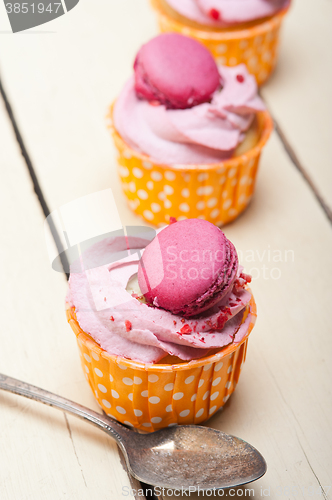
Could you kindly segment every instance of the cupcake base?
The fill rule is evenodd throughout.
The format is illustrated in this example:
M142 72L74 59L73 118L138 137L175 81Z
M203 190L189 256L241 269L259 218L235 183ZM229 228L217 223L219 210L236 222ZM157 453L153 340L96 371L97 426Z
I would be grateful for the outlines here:
M246 355L248 337L254 325L256 317L256 305L252 296L248 307L252 316L248 331L239 344L232 344L207 357L188 362L170 363L145 364L108 354L87 334L81 329L77 321L74 308L67 305L67 319L76 336L83 370L86 378L97 401L106 414L124 424L149 432L175 424L199 424L206 420L222 408L236 387Z
M277 61L277 54L279 42L279 33L282 22L288 8L269 18L245 24L234 28L212 29L187 20L173 11L163 0L150 0L157 14L159 27L161 32L176 32L193 38L205 45L215 58L218 64L229 66L235 66L242 63L246 64L248 71L256 77L258 85L264 84L273 71Z
M175 217L179 220L190 218L200 218L215 224L220 227L230 222L246 209L253 195L261 150L271 134L273 127L272 119L267 111L256 114L259 140L255 147L245 153L225 161L213 164L164 165L153 162L149 157L139 153L126 144L113 125L111 106L107 119L108 126L112 134L118 154L118 170L124 193L132 210L151 224L162 226L169 223L170 217Z

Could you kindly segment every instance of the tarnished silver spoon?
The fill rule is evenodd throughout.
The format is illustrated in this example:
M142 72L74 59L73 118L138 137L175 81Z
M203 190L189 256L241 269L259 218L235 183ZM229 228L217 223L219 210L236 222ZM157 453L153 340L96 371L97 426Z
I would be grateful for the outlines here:
M179 488L188 489L192 487L203 489L214 489L229 488L243 485L256 480L266 473L266 463L263 457L253 446L238 438L210 428L194 425L168 427L149 434L140 434L129 429L116 421L69 400L39 388L4 375L0 374L0 388L13 393L35 400L77 416L97 426L117 441L124 455L130 473L140 481L156 486L175 489Z

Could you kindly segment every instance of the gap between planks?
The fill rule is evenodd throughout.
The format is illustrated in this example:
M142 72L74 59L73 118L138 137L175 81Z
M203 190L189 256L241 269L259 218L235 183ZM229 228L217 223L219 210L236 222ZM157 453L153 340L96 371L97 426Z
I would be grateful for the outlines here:
M18 126L13 110L8 98L0 77L0 93L3 99L11 123L15 134L16 139L20 147L22 155L24 159L37 197L45 218L51 213L47 203L31 160ZM300 172L317 201L324 212L330 223L332 223L332 212L305 168L301 163L298 157L276 119L273 117L276 132L287 154L295 168ZM145 492L149 489L154 487L140 483L132 477L128 470L127 466L121 452L118 447L121 464L127 473L133 490L138 490L140 486ZM51 221L50 229L56 245L60 253L63 249L59 236L55 227ZM64 253L60 256L63 268L68 270L68 262ZM162 500L162 498L153 494L145 497L154 500ZM69 433L71 435L70 425L64 413ZM70 278L68 274L64 272L67 279ZM319 481L314 471L313 472L318 482ZM135 494L135 499L139 498Z
M11 105L9 101L0 76L0 94L3 100L18 143L23 157L25 161L35 192L44 215L46 219L50 215L50 211L28 152L21 134ZM64 269L68 269L69 267L66 255L62 253L63 249L60 238L51 218L48 219L50 228L54 241L59 252L64 274L67 280L69 279L69 274L65 273ZM128 470L127 466L120 450L118 446L118 451L121 464L127 474L133 490L137 492L140 488L145 491L150 486L139 483L139 481L132 477ZM65 412L64 414L66 424L74 449L75 454L82 473L85 485L86 485L84 474L78 459L74 443L72 439L72 434L69 422ZM149 495L146 499L157 500L158 497ZM138 496L135 493L135 500L138 500Z

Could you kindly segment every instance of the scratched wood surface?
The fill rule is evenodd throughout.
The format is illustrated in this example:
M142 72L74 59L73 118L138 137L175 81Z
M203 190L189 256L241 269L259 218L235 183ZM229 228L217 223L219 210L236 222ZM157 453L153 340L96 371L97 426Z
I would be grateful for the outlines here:
M238 249L246 270L254 275L253 288L258 306L258 321L250 339L247 359L239 385L222 412L210 419L206 424L246 439L258 448L267 460L268 471L264 478L247 487L256 498L331 498L331 371L329 360L331 345L329 312L332 241L331 227L312 190L295 167L280 138L275 132L263 154L255 198L245 214L224 230ZM145 0L132 0L125 2L99 0L97 11L94 3L82 2L70 13L33 33L3 34L4 43L0 55L1 76L42 189L51 210L81 196L112 187L123 224L141 224L140 220L130 212L124 200L116 174L114 149L105 127L104 117L108 104L113 101L131 72L132 62L139 46L158 32L154 16ZM72 335L63 318L63 302L66 286L64 278L48 268L41 228L43 218L9 128L8 120L3 119L3 127L9 137L7 148L11 147L11 163L5 178L21 187L11 195L2 185L5 210L4 228L11 233L25 231L31 236L30 243L6 252L23 267L22 254L27 261L24 274L5 266L7 281L14 272L17 280L5 295L5 318L12 318L6 331L13 331L13 318L20 318L15 331L15 354L20 350L19 363L11 363L13 341L2 332L1 370L74 399L93 408L95 404L80 367ZM55 462L61 462L54 480L59 487L52 498L122 498L121 487L130 485L111 441L98 439L98 432L68 418L71 437L62 414L29 402L29 411L19 411L28 403L0 393L1 409L10 431L4 442L8 451L0 454L0 464L16 472L12 477L8 471L6 487L22 494L16 498L43 498L51 489L47 474ZM329 85L324 81L326 45L329 34L326 21L331 3L321 0L314 5L308 0L296 1L284 25L278 70L262 92L268 105L303 167L310 175L323 198L330 204L331 179L328 167L329 152L326 137L330 116L326 106L315 105L319 88L319 102L329 103ZM41 435L41 442L26 441L25 432L32 428L34 437ZM20 415L21 434L16 434L12 413ZM45 441L55 444L52 452L45 451ZM63 342L68 342L68 348L58 356ZM20 214L26 204L28 208L21 223ZM41 296L45 315L39 316ZM180 498L166 493L158 498ZM240 489L234 497L243 497L245 492ZM304 120L304 108L311 119ZM53 427L57 433L57 440L52 437ZM8 30L4 20L0 30ZM102 458L90 463L100 453ZM308 23L312 29L308 40Z
M74 336L70 335L64 312L64 299L67 287L65 275L52 271L47 255L43 232L44 218L4 107L0 99L1 173L0 193L1 229L0 264L1 286L0 310L2 318L0 360L0 373L20 379L66 397L98 411L98 408L82 374ZM116 500L120 499L124 488L131 489L129 479L121 464L116 443L101 432L89 425L52 408L0 390L0 500L28 500L43 499L58 500L63 498L80 499L102 498Z

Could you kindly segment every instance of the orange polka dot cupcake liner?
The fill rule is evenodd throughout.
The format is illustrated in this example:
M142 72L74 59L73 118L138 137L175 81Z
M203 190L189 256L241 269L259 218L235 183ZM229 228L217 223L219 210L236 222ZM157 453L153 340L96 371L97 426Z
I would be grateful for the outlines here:
M247 66L249 72L255 76L258 85L264 84L273 71L277 62L280 30L283 19L288 10L288 7L265 21L258 22L252 26L236 29L222 30L218 31L198 29L184 24L168 15L163 8L161 0L152 0L152 4L157 14L159 27L161 32L176 32L193 38L205 45L212 54L218 64L229 66L234 66L243 63Z
M253 296L247 310L251 312L251 321L247 333L240 343L227 346L214 354L198 360L176 364L145 364L108 354L86 333L81 329L77 321L74 308L67 305L67 319L76 336L84 374L98 403L107 415L129 426L149 432L175 424L199 424L208 419L223 407L236 387L246 355L248 338L256 319L256 305Z
M162 226L169 223L171 217L175 217L179 220L194 218L204 219L221 227L237 218L247 207L253 195L261 152L273 129L273 122L267 111L257 113L258 130L260 139L255 146L244 154L218 163L210 164L166 165L154 163L149 157L139 153L126 144L113 125L111 106L107 119L107 125L111 132L118 154L118 171L124 193L131 209L149 223L158 226Z

